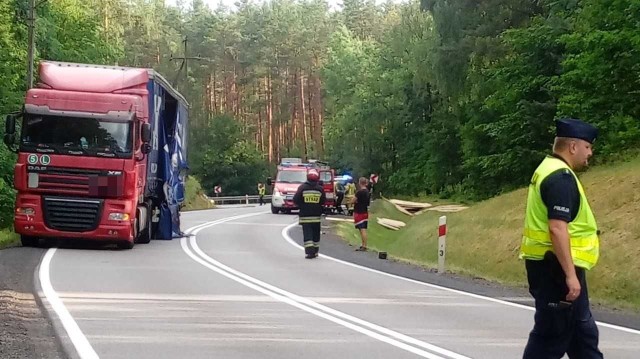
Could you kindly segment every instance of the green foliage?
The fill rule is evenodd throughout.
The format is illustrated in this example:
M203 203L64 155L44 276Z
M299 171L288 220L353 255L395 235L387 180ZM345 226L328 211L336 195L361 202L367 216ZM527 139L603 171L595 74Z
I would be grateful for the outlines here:
M640 16L640 5L637 1L627 0L591 0L583 2L583 10L570 20L575 30L562 38L567 50L563 63L564 72L558 81L555 89L559 96L559 114L588 118L599 127L601 134L597 149L603 155L608 156L625 149L636 148L640 145L640 103L636 100L640 89L640 37L637 20Z
M263 183L268 175L268 171L266 162L252 144L243 139L240 125L230 115L214 116L210 127L198 130L193 136L192 147L199 149L190 152L190 158L191 168L200 181L204 189L209 195L213 195L214 186L221 186L223 190L223 195L236 195L255 194L258 181Z
M426 12L420 13L415 3L385 8L382 14L385 31L367 39L370 50L362 51L363 42L343 30L334 35L324 69L327 109L326 140L335 159L365 172L380 171L385 191L400 194L432 194L481 199L524 185L545 153L549 153L554 134L554 118L579 117L598 126L600 133L595 149L598 161L621 157L619 153L640 148L640 104L635 98L640 90L640 36L637 31L640 6L633 0L592 0L580 2L574 0L525 2L510 0L471 0L423 1L419 6Z
M188 176L186 180L185 187L186 196L184 205L182 209L185 210L199 210L212 208L213 204L205 197L205 192L202 188L199 182L192 176Z
M601 132L595 148L598 163L640 148L640 103L635 98L640 90L640 37L637 30L640 7L634 0L545 0L532 2L511 0L457 0L375 4L369 0L345 0L341 12L331 12L323 0L274 0L259 4L240 0L233 9L210 9L200 0L186 2L189 6L172 7L159 0L63 0L43 2L37 11L36 59L47 59L151 67L160 71L189 99L192 136L190 140L191 174L200 179L206 192L221 184L226 194L255 193L255 184L274 172L265 161L267 104L271 101L274 152L281 156L323 155L337 167L359 176L375 172L381 175L377 189L388 193L411 195L432 194L480 200L525 184L541 157L549 152L553 134L553 120L563 116L579 117L597 125ZM0 114L18 110L25 90L27 1L23 0L0 0ZM322 85L322 102L314 108L322 110L322 138L304 142L291 134L294 82L302 72L308 81L317 74ZM0 148L0 192L5 214L12 207L12 153ZM189 40L189 53L202 59L188 62L188 72L171 56L181 56L185 35ZM233 101L222 97L241 97L234 109ZM313 132L307 119L307 131Z

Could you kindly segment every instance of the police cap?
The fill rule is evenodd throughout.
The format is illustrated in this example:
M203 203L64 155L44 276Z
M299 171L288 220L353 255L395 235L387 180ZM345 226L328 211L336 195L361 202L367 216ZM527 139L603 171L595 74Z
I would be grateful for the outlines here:
M578 119L573 119L567 118L567 119L556 120L556 136L559 137L576 138L581 139L590 143L594 142L598 134L597 128L589 124Z

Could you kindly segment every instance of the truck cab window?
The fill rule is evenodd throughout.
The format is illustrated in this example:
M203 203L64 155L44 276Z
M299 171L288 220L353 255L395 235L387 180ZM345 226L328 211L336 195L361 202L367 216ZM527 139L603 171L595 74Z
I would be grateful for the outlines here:
M115 122L91 118L69 117L49 115L27 115L24 122L21 145L26 149L33 148L50 148L59 153L97 155L106 153L118 156L123 156L132 154L133 141L132 136L133 122Z

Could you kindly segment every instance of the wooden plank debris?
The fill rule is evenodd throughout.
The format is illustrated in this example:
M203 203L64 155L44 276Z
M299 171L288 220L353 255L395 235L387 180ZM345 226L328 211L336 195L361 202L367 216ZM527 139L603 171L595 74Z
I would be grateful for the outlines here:
M399 230L401 226L397 225L397 221L392 220L378 217L377 219L377 223L386 228L394 230ZM402 227L405 225L404 222L399 222L402 223Z

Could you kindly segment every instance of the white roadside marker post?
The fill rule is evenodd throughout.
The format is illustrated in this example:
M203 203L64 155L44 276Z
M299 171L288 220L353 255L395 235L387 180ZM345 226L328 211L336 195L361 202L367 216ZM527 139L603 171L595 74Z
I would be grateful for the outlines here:
M446 234L447 230L446 223L446 216L441 216L439 219L438 236L439 234L438 241L438 274L444 273L445 269L446 244Z

